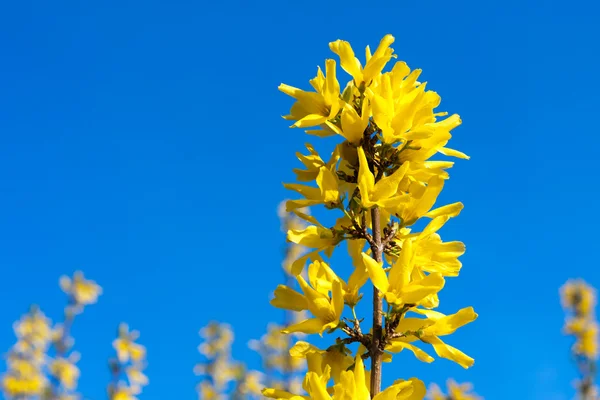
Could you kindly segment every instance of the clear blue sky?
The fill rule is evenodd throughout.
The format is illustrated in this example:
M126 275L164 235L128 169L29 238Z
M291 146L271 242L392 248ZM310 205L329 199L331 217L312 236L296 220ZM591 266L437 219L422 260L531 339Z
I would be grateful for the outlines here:
M4 2L0 10L0 331L0 350L8 349L13 340L11 325L32 302L39 303L49 316L59 318L64 299L57 286L59 275L81 269L104 287L104 296L75 323L76 349L82 353L80 390L91 399L103 399L108 373L105 364L118 323L123 320L142 332L141 341L148 346L150 384L142 398L148 400L193 399L194 395L197 330L213 318L230 322L237 331L236 356L255 362L245 342L261 335L268 320L277 320L282 314L268 305L270 293L280 281L280 250L283 239L274 209L286 194L280 183L293 178L294 154L308 138L300 130L292 131L282 119L291 102L276 89L281 81L303 87L330 54L327 43L341 37L359 48L377 43L386 32L396 35L395 51L414 68L422 68L429 87L443 95L442 109L462 114L463 125L455 131L454 146L473 157L457 163L441 202L464 201L465 211L443 229L444 238L463 240L468 248L461 277L449 281L442 293L442 312L473 305L481 317L448 340L477 359L469 371L443 359L426 366L405 353L383 371L388 378L415 376L442 383L447 377L474 382L478 391L488 399L566 400L572 397L571 382L577 374L569 361L569 340L561 336L562 315L557 290L567 278L581 276L600 287L600 275L596 258L598 213L594 212L599 183L597 169L600 141L593 114L600 108L597 40L600 36L598 5L591 1L391 2L233 2L151 1Z

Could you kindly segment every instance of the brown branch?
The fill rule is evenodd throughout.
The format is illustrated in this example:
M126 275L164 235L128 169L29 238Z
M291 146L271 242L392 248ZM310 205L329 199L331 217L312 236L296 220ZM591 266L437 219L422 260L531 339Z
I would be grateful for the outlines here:
M383 352L380 346L383 338L382 331L382 322L383 324L382 312L383 302L378 289L373 285L373 340L370 348L371 364L371 378L370 393L372 398L381 392L382 366L382 356ZM383 248L381 235L380 218L380 212L379 208L375 207L371 211L372 233L374 243L371 246L374 259L378 262L382 262L382 254Z
M356 324L354 329L348 326L345 326L341 328L343 332L347 334L350 337L343 339L339 339L340 343L345 344L349 344L358 342L364 345L368 349L371 345L372 340L371 339L371 335L367 334L367 335L361 333L360 328L356 328Z
M385 230L387 231L385 236L382 240L382 244L383 248L385 248L395 236L398 230L398 226L397 224L393 224L390 228Z

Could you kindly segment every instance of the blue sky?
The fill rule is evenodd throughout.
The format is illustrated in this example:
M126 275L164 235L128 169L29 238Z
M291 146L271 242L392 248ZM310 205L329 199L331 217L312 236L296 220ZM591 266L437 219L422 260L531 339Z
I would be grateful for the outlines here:
M64 299L58 288L58 276L81 269L105 288L102 298L75 322L76 349L82 353L80 390L91 399L103 399L112 339L121 320L141 331L141 343L148 345L150 383L142 400L194 399L197 330L212 319L228 321L236 330L235 354L253 366L256 362L245 342L261 335L268 321L281 319L281 312L268 306L269 295L282 278L279 267L283 239L275 211L278 202L287 196L280 182L292 180L296 153L309 138L282 120L291 102L276 89L281 81L303 87L330 54L327 43L339 38L351 41L355 48L376 44L386 32L396 36L395 51L443 96L442 109L461 114L464 124L456 130L452 145L473 157L456 165L440 202L464 201L465 211L443 229L443 237L468 244L461 276L448 282L442 294L441 311L450 312L472 304L481 317L447 340L477 359L469 371L443 359L424 366L405 353L383 371L388 380L416 375L428 382L443 382L447 377L474 382L477 391L488 399L571 399L575 371L569 360L569 340L560 334L563 317L557 290L567 278L580 276L600 287L595 249L599 214L592 211L598 190L597 168L599 139L592 118L600 105L597 67L598 5L591 1L506 1L484 2L303 2L69 2L4 2L0 14L0 269L0 350L8 349L13 341L11 325L32 303L39 303L49 316L59 319Z

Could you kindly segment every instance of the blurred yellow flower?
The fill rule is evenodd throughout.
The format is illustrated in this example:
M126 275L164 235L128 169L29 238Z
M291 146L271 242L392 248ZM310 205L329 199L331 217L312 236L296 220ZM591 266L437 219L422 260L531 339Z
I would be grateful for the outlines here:
M138 362L144 359L146 351L145 347L134 342L139 336L138 331L129 331L128 325L124 323L119 325L118 338L113 341L113 348L116 350L119 361L123 363L129 361L130 359L134 362Z
M77 305L83 306L93 304L97 302L98 297L102 292L102 288L93 281L85 279L83 273L79 271L74 273L73 278L66 276L62 276L59 281L61 289L73 299Z

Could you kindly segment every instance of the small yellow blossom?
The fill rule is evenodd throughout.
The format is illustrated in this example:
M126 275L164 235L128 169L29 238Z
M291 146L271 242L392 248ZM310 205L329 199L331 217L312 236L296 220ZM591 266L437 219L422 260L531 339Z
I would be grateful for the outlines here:
M477 316L472 307L468 307L460 310L456 313L448 316L435 311L415 308L410 310L426 316L426 319L410 318L405 318L399 323L398 332L405 332L405 337L394 339L386 349L393 353L406 349L412 351L419 360L426 362L432 362L434 359L411 343L417 340L431 344L438 356L454 361L466 369L474 364L474 360L459 350L443 342L439 337L454 333L459 328L475 320Z
M298 282L302 290L303 294L298 293L284 285L280 285L275 292L275 298L270 303L276 307L298 311L305 310L310 310L314 317L289 326L282 331L285 333L299 332L306 333L323 333L325 330L337 327L340 320L344 305L344 300L341 283L338 279L330 281L330 289L318 290L310 286L302 276L296 276ZM331 296L327 294L331 289Z
M63 291L74 299L75 303L82 306L93 304L97 302L98 297L102 292L102 288L93 281L85 279L85 278L82 272L78 271L70 278L66 276L62 276L60 279L60 286Z
M346 41L338 40L329 44L331 50L340 57L340 65L346 72L352 76L356 87L361 87L364 83L368 86L373 79L378 75L393 56L393 50L389 47L395 40L392 35L386 35L381 41L375 52L371 57L368 46L366 51L367 55L367 60L364 69L359 60L355 57L354 52L350 44Z
M74 360L70 359L60 358L56 358L50 365L50 369L52 376L56 377L60 382L66 389L71 390L75 388L80 374L79 368L74 364Z
M367 160L363 149L359 146L358 151L360 166L358 181L358 186L360 189L362 207L369 208L375 206L380 206L384 208L396 208L402 203L408 201L409 197L404 194L398 194L398 188L400 183L403 179L409 167L409 163L406 163L389 176L383 177L376 183L374 175L369 169Z
M144 359L146 351L145 347L134 342L139 337L139 333L135 330L130 332L127 324L122 323L119 327L119 333L118 338L113 341L113 348L116 350L119 361L123 363L129 361L130 359L135 363Z
M317 77L311 83L317 92L309 92L284 84L279 85L279 90L288 95L296 99L289 115L283 118L297 121L291 126L300 128L307 127L313 127L323 124L329 119L333 119L339 111L342 104L340 97L340 86L336 76L336 62L333 60L326 60L326 73L324 76L319 67Z

